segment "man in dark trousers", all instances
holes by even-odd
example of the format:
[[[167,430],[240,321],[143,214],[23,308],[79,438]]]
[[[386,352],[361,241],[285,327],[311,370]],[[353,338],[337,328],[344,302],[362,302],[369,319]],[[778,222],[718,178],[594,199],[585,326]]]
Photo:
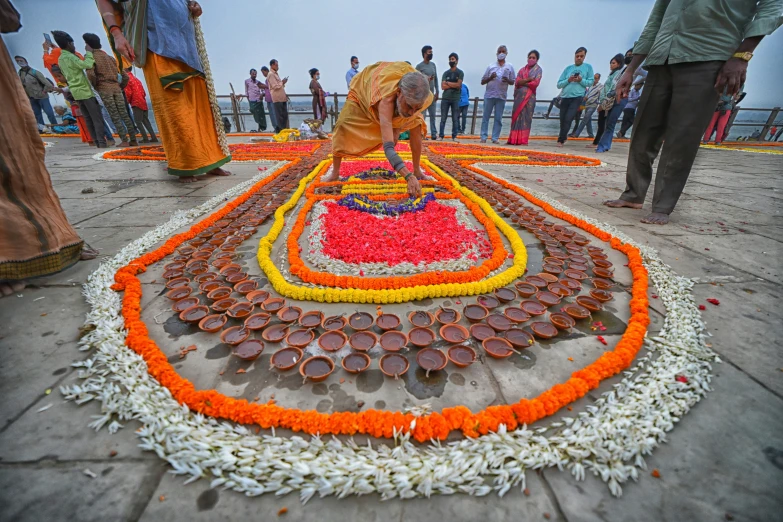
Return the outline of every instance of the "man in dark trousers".
[[[782,22],[783,0],[736,1],[726,0],[656,0],[648,21],[633,49],[633,58],[617,85],[617,98],[627,97],[637,68],[644,60],[648,75],[638,107],[628,159],[625,190],[619,199],[604,202],[607,206],[641,209],[652,178],[652,164],[665,142],[658,167],[651,213],[642,219],[643,223],[666,224],[684,188],[700,144],[700,140],[714,111],[720,93],[736,94],[744,83],[748,64],[756,47],[763,37],[774,32]]]

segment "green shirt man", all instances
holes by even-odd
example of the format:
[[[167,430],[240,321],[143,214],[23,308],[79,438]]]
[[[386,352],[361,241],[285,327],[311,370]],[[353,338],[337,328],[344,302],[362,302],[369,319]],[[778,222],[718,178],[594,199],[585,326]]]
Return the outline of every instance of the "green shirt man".
[[[67,50],[63,49],[60,57],[58,63],[62,73],[66,78],[71,93],[75,100],[79,101],[92,98],[94,95],[84,70],[94,67],[94,58],[92,52],[86,52],[84,60],[80,59],[74,54]]]

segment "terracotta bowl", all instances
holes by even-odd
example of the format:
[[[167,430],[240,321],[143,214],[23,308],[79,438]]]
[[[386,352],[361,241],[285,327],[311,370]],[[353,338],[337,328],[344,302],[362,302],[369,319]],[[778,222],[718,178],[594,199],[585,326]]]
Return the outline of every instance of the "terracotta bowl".
[[[411,344],[418,347],[424,347],[428,346],[434,342],[436,338],[436,336],[434,332],[428,328],[420,327],[412,328],[408,333],[408,338]]]
[[[247,328],[254,331],[263,329],[268,325],[271,319],[271,314],[264,312],[260,312],[250,316],[245,319],[244,324]]]
[[[327,331],[318,338],[318,344],[320,348],[326,351],[332,352],[340,350],[347,342],[348,340],[347,336],[342,331],[336,330]]]
[[[448,362],[447,356],[440,350],[432,348],[424,348],[418,351],[416,358],[417,364],[423,369],[428,372],[442,370]]]
[[[614,282],[607,279],[599,278],[594,278],[589,282],[596,288],[607,290],[614,286]]]
[[[458,323],[462,316],[458,311],[450,308],[441,308],[435,314],[437,321],[443,325],[450,324]]]
[[[310,344],[314,340],[315,336],[315,332],[310,329],[301,329],[290,332],[286,337],[286,342],[288,345],[302,348]]]
[[[552,324],[548,322],[533,322],[530,327],[536,337],[543,339],[548,339],[556,336],[558,331],[556,327]]]
[[[347,319],[343,316],[331,316],[329,317],[325,317],[321,325],[324,330],[331,331],[342,330],[347,324]]]
[[[520,328],[514,328],[506,332],[505,337],[507,341],[517,348],[522,349],[532,346],[535,342],[533,336],[528,332]]]
[[[536,301],[530,300],[520,302],[520,308],[529,314],[533,316],[542,315],[546,312],[546,306]]]
[[[391,330],[382,334],[379,340],[381,346],[385,351],[396,352],[405,347],[408,343],[408,336],[403,332]]]
[[[226,312],[226,314],[233,318],[240,319],[244,318],[248,316],[252,313],[254,306],[251,302],[238,302],[230,307]]]
[[[433,325],[435,321],[435,317],[430,312],[424,311],[417,311],[409,313],[408,318],[409,322],[415,327],[421,328],[425,328],[429,327]]]
[[[536,298],[543,306],[550,307],[560,303],[561,301],[561,297],[551,292],[547,291],[541,291],[536,294]]]
[[[299,367],[299,371],[303,378],[308,379],[315,383],[326,380],[331,373],[333,373],[335,366],[334,362],[329,357],[323,356],[314,356],[304,361]]]
[[[251,333],[251,331],[243,326],[234,326],[224,330],[221,334],[221,341],[230,345],[235,346],[247,340]]]
[[[463,307],[463,314],[468,321],[475,323],[479,322],[485,319],[489,314],[489,310],[481,305],[475,304],[471,304]]]
[[[210,300],[214,301],[218,301],[229,297],[232,292],[232,288],[221,286],[208,292],[207,297]]]
[[[227,312],[228,309],[238,302],[235,298],[225,298],[212,303],[211,307],[214,312],[221,313]]]
[[[461,325],[455,324],[444,324],[439,330],[440,336],[449,343],[460,343],[469,339],[470,335],[469,331]]]
[[[286,338],[288,334],[288,326],[283,324],[277,324],[270,327],[265,328],[262,333],[262,337],[265,341],[274,343],[279,342]]]
[[[496,308],[500,305],[500,300],[493,296],[484,295],[477,297],[477,303],[485,308],[489,310]]]
[[[315,328],[319,326],[323,320],[324,314],[319,311],[310,311],[303,314],[299,317],[299,323],[302,327],[307,328]]]
[[[491,357],[499,359],[506,358],[512,355],[514,352],[511,348],[511,344],[505,339],[498,337],[491,337],[482,341],[482,346],[487,354]]]
[[[558,284],[562,285],[569,289],[573,292],[579,291],[581,288],[581,284],[579,281],[565,277],[559,280]]]
[[[181,286],[168,291],[166,294],[166,297],[171,300],[176,301],[189,297],[193,290],[190,286]]]
[[[260,305],[269,298],[269,292],[262,290],[254,290],[246,295],[246,299],[256,305]]]
[[[613,300],[613,295],[610,291],[602,289],[594,288],[589,291],[590,295],[595,299],[601,302],[607,302]]]
[[[535,275],[525,277],[525,282],[536,287],[540,289],[547,287],[547,281],[540,277]]]
[[[263,302],[261,306],[263,310],[272,313],[276,313],[280,310],[285,307],[285,300],[282,298],[269,298]]]
[[[562,330],[566,330],[572,328],[576,323],[574,319],[566,313],[560,312],[555,312],[550,314],[549,318],[551,323],[558,329]]]
[[[524,310],[520,308],[516,307],[508,307],[503,312],[505,316],[511,321],[515,323],[522,323],[530,319],[530,314]]]
[[[487,324],[496,331],[506,331],[512,327],[513,323],[508,317],[499,313],[492,313],[487,318]]]
[[[456,345],[449,348],[447,355],[450,361],[457,367],[464,368],[471,365],[476,359],[476,352],[471,347],[462,345]]]
[[[521,298],[528,298],[534,295],[538,291],[538,287],[528,283],[524,282],[519,282],[515,284],[515,286]]]
[[[250,292],[255,291],[258,286],[258,282],[253,280],[245,280],[238,283],[234,286],[234,290],[240,294],[245,295],[249,294]]]
[[[372,327],[374,323],[374,318],[371,314],[364,312],[355,312],[349,316],[348,323],[353,329],[357,331],[361,331],[366,330]]]
[[[303,352],[300,348],[292,347],[286,347],[273,354],[270,360],[270,368],[275,368],[282,371],[286,371],[291,369],[301,361],[303,357]]]
[[[515,300],[517,296],[515,291],[509,288],[502,287],[494,290],[494,294],[496,298],[502,302],[510,302]]]
[[[179,315],[179,317],[182,321],[192,323],[197,323],[209,314],[209,307],[202,305],[197,305],[189,308],[183,311]]]
[[[367,351],[373,348],[378,343],[378,337],[373,332],[367,331],[358,331],[351,335],[349,339],[349,344],[354,350],[361,351]]]
[[[232,353],[239,358],[246,361],[252,361],[258,358],[264,350],[264,344],[261,340],[253,339],[248,339],[235,347]]]
[[[198,305],[200,302],[198,297],[187,297],[176,301],[172,304],[171,309],[175,312],[179,313],[190,307]]]
[[[478,323],[471,326],[470,331],[472,337],[478,341],[482,341],[488,338],[496,336],[496,332],[489,325],[482,323]]]
[[[390,353],[381,357],[379,361],[379,366],[382,372],[387,376],[397,378],[407,372],[409,368],[409,361],[403,356],[396,353]]]
[[[364,353],[351,353],[342,359],[341,364],[343,368],[346,372],[355,374],[360,373],[368,369],[371,363],[371,359],[370,356]]]
[[[189,279],[184,277],[172,279],[166,282],[166,288],[171,289],[175,288],[189,285],[190,281]]]
[[[592,269],[594,275],[600,278],[612,280],[613,276],[613,272],[611,269],[596,267]]]
[[[565,313],[576,320],[583,319],[590,317],[590,311],[586,308],[580,305],[576,304],[569,304],[560,309]]]
[[[202,293],[207,294],[212,291],[222,286],[222,284],[218,281],[212,280],[202,282],[199,286],[199,289]]]
[[[199,321],[198,325],[201,330],[209,333],[213,333],[218,331],[225,325],[227,321],[227,317],[222,314],[213,314],[205,317]]]
[[[298,307],[294,306],[288,306],[281,309],[277,312],[277,315],[280,320],[285,323],[292,323],[297,321],[300,317],[302,313],[302,309]]]
[[[376,321],[376,326],[383,331],[388,331],[393,330],[398,327],[401,323],[400,319],[397,315],[391,314],[381,314]]]
[[[576,299],[576,303],[593,312],[600,311],[603,307],[600,301],[592,297],[588,296],[578,296]]]

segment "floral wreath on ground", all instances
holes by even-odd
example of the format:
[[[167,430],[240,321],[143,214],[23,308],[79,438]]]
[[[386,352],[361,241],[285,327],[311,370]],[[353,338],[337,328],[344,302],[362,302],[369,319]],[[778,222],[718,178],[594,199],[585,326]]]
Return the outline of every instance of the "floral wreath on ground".
[[[83,382],[60,388],[66,398],[82,403],[95,399],[102,403],[102,412],[91,425],[95,430],[107,426],[111,433],[122,427],[120,421],[135,419],[143,424],[137,431],[144,449],[155,451],[170,463],[175,474],[189,475],[191,480],[211,476],[213,487],[221,486],[251,495],[298,491],[303,502],[314,496],[378,493],[384,498],[429,496],[434,493],[504,494],[512,487],[525,487],[525,472],[550,467],[566,468],[580,480],[588,470],[607,482],[613,494],[620,495],[622,483],[638,477],[639,469],[645,469],[644,456],[666,439],[666,434],[709,389],[711,363],[718,358],[705,344],[704,327],[691,295],[692,281],[674,274],[649,247],[637,245],[622,232],[578,214],[546,196],[506,182],[472,165],[471,169],[510,188],[549,213],[595,235],[628,254],[634,277],[632,317],[646,316],[646,276],[648,272],[668,312],[658,337],[644,339],[644,331],[632,332],[627,349],[605,353],[596,363],[611,363],[602,371],[612,374],[626,368],[624,378],[581,413],[532,430],[522,423],[514,407],[499,407],[480,420],[481,430],[465,440],[419,447],[410,442],[411,435],[437,436],[441,429],[467,422],[472,432],[469,411],[444,416],[445,427],[425,421],[433,415],[391,414],[392,429],[382,435],[394,437],[394,447],[355,444],[334,439],[266,436],[256,437],[247,428],[223,423],[180,405],[174,397],[192,393],[186,388],[163,388],[171,373],[158,374],[169,362],[155,354],[152,340],[137,344],[139,316],[141,287],[135,274],[162,257],[178,242],[186,240],[235,207],[265,183],[260,175],[189,211],[176,213],[169,221],[130,244],[90,275],[84,292],[91,307],[86,323],[95,327],[79,341],[83,349],[95,348],[94,356],[81,363]],[[173,232],[238,194],[243,194],[186,233],[175,236],[155,251],[141,255]],[[554,386],[539,412],[545,414],[562,399],[573,399],[565,384]],[[650,352],[628,369],[643,340]],[[125,289],[123,300],[112,289],[114,279]],[[525,408],[532,422],[538,418],[537,408]],[[212,403],[203,414],[213,415],[221,406]],[[585,368],[573,375],[577,379],[591,375]],[[509,408],[513,415],[492,416]],[[589,377],[587,390],[598,385]]]

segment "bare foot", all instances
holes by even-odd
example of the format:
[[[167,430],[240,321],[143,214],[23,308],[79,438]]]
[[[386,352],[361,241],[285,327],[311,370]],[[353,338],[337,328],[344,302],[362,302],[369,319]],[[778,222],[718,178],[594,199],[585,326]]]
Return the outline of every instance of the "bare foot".
[[[179,182],[182,183],[192,183],[197,181],[197,178],[194,176],[185,176],[179,178]]]
[[[331,173],[322,177],[321,182],[334,182],[338,180],[339,173],[333,169]]]
[[[26,281],[15,281],[11,282],[0,282],[0,297],[6,297],[18,292],[22,291],[26,286]]]
[[[207,175],[220,176],[229,176],[233,175],[232,173],[221,168],[217,168],[208,172]]]
[[[651,224],[664,225],[669,222],[669,214],[657,213],[654,212],[640,220],[642,223]]]
[[[80,260],[90,260],[95,259],[99,255],[99,251],[89,246],[88,244],[84,243],[80,256]]]
[[[643,205],[641,204],[633,203],[620,199],[615,200],[609,200],[602,203],[606,206],[614,208],[626,208],[641,209]]]
[[[564,145],[564,143],[562,143],[558,142],[556,146],[559,148],[562,148]]]

